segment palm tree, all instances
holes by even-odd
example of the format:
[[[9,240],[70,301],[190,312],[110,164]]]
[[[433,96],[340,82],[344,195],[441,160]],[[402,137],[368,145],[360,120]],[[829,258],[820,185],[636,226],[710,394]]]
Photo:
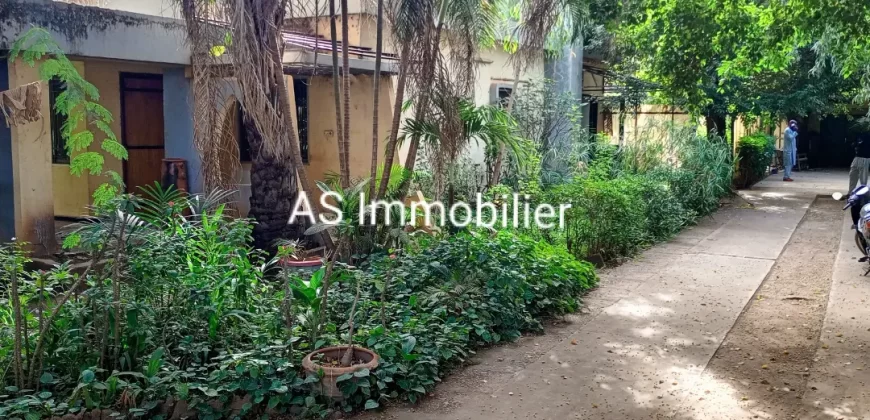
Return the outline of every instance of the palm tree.
[[[383,0],[378,0],[377,5],[376,38],[375,66],[373,80],[372,143],[372,152],[370,178],[372,180],[369,186],[369,197],[375,197],[376,187],[375,179],[377,175],[378,165],[379,110],[379,83],[381,76],[382,44],[383,42]],[[391,167],[392,161],[390,164],[387,168]]]
[[[339,163],[342,186],[347,187],[349,180],[349,162],[346,150],[343,145],[343,129],[341,99],[341,91],[339,83],[339,72],[336,19],[335,0],[329,0],[330,26],[332,49],[332,74],[336,119],[336,135],[339,159]],[[346,44],[343,44],[342,49],[346,51]]]
[[[399,70],[389,139],[385,148],[385,160],[384,167],[392,168],[396,153],[397,141],[405,98],[405,94],[412,62],[417,56],[412,57],[412,53],[420,50],[414,47],[420,40],[421,28],[426,28],[430,20],[432,0],[396,0],[395,2],[391,2],[387,10],[393,31],[393,37],[400,47],[399,60]],[[383,199],[390,183],[391,171],[387,171],[380,181],[376,198]]]
[[[342,162],[343,166],[341,170],[342,187],[347,188],[350,186],[349,150],[350,140],[349,136],[350,130],[350,83],[348,47],[349,41],[348,4],[347,0],[341,0],[342,28],[342,83],[344,107],[344,114],[343,135],[338,143],[340,148],[342,149],[344,161]]]
[[[517,152],[518,148],[518,138],[515,133],[516,123],[504,109],[491,105],[476,106],[469,100],[452,96],[437,96],[434,101],[436,105],[430,117],[425,120],[410,119],[406,121],[400,141],[410,138],[420,140],[425,147],[432,148],[434,176],[436,181],[436,199],[440,199],[445,181],[448,192],[448,199],[451,205],[453,201],[453,180],[449,175],[451,167],[457,163],[459,157],[471,143],[484,144],[487,148],[504,147]]]
[[[451,86],[451,91],[458,90],[461,96],[468,96],[474,85],[476,54],[479,47],[492,47],[497,19],[496,10],[491,2],[484,0],[438,0],[431,2],[432,10],[436,5],[438,11],[433,20],[426,19],[430,23],[420,30],[422,40],[416,45],[423,45],[423,54],[420,64],[421,70],[417,78],[418,99],[415,103],[415,120],[420,121],[424,120],[430,111],[431,99],[435,89],[441,89],[445,86]],[[414,172],[420,141],[419,137],[411,136],[408,155],[405,166],[409,174]],[[450,51],[450,57],[442,57],[442,39],[445,26],[449,27],[449,33],[446,38]],[[405,194],[410,183],[410,179],[405,178],[401,191]],[[451,68],[448,73],[445,66]]]
[[[302,162],[297,135],[291,117],[292,113],[282,63],[283,42],[280,31],[289,0],[181,0],[189,40],[194,46],[194,51],[208,50],[216,39],[232,39],[225,46],[227,51],[226,58],[232,67],[238,86],[239,98],[246,116],[246,127],[252,135],[252,143],[257,143],[252,170],[252,194],[258,197],[252,201],[252,214],[259,224],[254,233],[257,247],[272,248],[274,239],[285,235],[296,192],[295,176],[298,176],[303,192],[312,197],[314,193],[314,187]],[[216,9],[221,10],[228,26],[216,25],[209,17]],[[328,246],[333,245],[327,235],[321,235],[321,240]],[[213,121],[199,121],[195,124],[212,124]],[[316,215],[320,211],[316,206],[310,210]],[[194,54],[191,60],[201,60],[200,56]]]

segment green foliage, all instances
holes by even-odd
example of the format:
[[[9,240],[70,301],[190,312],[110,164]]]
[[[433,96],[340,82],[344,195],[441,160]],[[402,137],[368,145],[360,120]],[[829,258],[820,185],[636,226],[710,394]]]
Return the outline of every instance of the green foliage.
[[[631,255],[646,243],[646,209],[640,195],[640,188],[632,179],[622,177],[614,179],[600,179],[592,178],[578,179],[571,183],[556,187],[550,193],[550,200],[571,201],[572,207],[567,211],[564,244],[573,255],[584,258],[593,256],[601,260],[609,260],[617,257]]]
[[[288,253],[286,247],[273,259],[250,247],[252,222],[226,217],[220,193],[190,197],[157,186],[143,188],[142,197],[123,195],[95,209],[95,218],[76,229],[70,244],[88,252],[120,249],[122,258],[108,260],[105,267],[87,272],[86,285],[77,298],[56,309],[56,294],[66,290],[77,277],[65,265],[45,273],[20,271],[27,280],[22,284],[22,301],[59,314],[45,331],[45,359],[34,376],[38,381],[33,389],[8,388],[0,398],[0,418],[62,416],[99,408],[112,409],[128,417],[152,418],[167,397],[182,399],[203,418],[291,415],[319,418],[335,410],[351,411],[376,408],[391,400],[418,401],[448,372],[481,347],[518,338],[524,332],[541,330],[541,318],[574,311],[580,306],[579,296],[598,281],[590,264],[576,260],[562,248],[504,231],[493,236],[464,234],[406,249],[390,257],[371,255],[360,269],[335,263],[327,308],[324,304],[326,268],[307,274],[277,268],[277,261]],[[305,375],[300,363],[305,353],[322,346],[348,343],[348,311],[355,300],[356,284],[360,285],[360,299],[354,317],[353,342],[374,349],[381,357],[378,369],[340,378],[339,385],[347,397],[338,404],[318,394],[318,375]],[[33,309],[26,317],[29,352],[38,338],[41,315]],[[10,334],[0,334],[0,366],[10,363]],[[11,329],[7,300],[0,308],[4,333]],[[115,301],[120,304],[119,345],[115,347]],[[240,414],[231,412],[232,401],[249,397]],[[12,254],[0,251],[3,273],[8,273]],[[11,386],[13,374],[6,370],[2,386]],[[114,285],[120,285],[120,301],[113,298]]]
[[[866,47],[868,36],[867,7],[847,2],[823,2],[808,0],[783,2],[684,0],[643,0],[626,10],[617,32],[625,61],[619,64],[623,69],[657,85],[655,96],[664,103],[679,106],[694,114],[718,116],[744,114],[782,118],[813,113],[849,112],[848,107],[858,92],[862,74],[866,75]],[[870,84],[865,77],[863,92],[869,92]]]
[[[93,195],[95,205],[105,204],[121,190],[121,177],[113,171],[103,171],[104,159],[100,153],[87,151],[95,139],[93,127],[104,135],[100,143],[100,148],[116,159],[125,160],[129,155],[110,128],[113,118],[110,112],[99,103],[99,93],[95,86],[82,77],[47,31],[38,27],[33,27],[14,42],[10,50],[8,59],[10,63],[19,59],[32,68],[38,64],[40,77],[45,81],[58,80],[64,83],[65,91],[58,96],[55,105],[55,111],[68,118],[60,131],[65,142],[67,151],[70,156],[70,173],[76,176],[87,174],[94,176],[106,174],[109,179],[109,184],[103,184],[96,189]],[[83,122],[84,128],[77,132]]]
[[[761,133],[745,136],[740,139],[737,147],[738,165],[738,172],[735,178],[735,183],[738,188],[746,188],[763,179],[767,174],[768,167],[771,165],[775,153],[774,138],[768,135]]]
[[[583,109],[580,103],[568,93],[558,91],[551,80],[543,79],[524,84],[515,97],[512,114],[517,123],[517,134],[536,148],[536,153],[526,152],[522,156],[517,155],[515,159],[529,160],[528,155],[536,158],[535,164],[539,166],[539,182],[543,187],[569,181],[575,174],[578,162],[586,162],[594,144],[594,137],[590,136],[583,122]],[[511,183],[513,171],[509,165],[503,178],[507,183]],[[521,150],[529,148],[521,143]]]
[[[669,238],[701,216],[708,214],[718,208],[720,198],[729,193],[732,170],[729,146],[719,138],[702,136],[690,127],[668,127],[661,130],[647,129],[637,141],[620,149],[615,146],[601,142],[595,144],[587,170],[583,177],[577,177],[571,182],[553,187],[546,192],[544,203],[573,203],[567,213],[565,230],[547,237],[552,241],[563,245],[577,258],[591,258],[606,261],[632,255],[646,245]]]

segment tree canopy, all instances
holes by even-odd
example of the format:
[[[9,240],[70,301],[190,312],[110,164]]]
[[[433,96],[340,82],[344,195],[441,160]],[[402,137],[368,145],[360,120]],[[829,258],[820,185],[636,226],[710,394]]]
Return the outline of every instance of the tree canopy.
[[[620,23],[615,31],[623,60],[617,66],[659,86],[653,95],[665,102],[680,106],[694,114],[719,116],[741,114],[783,116],[845,112],[854,98],[867,98],[870,91],[870,3],[812,0],[793,0],[786,2],[771,2],[756,0],[636,0],[631,6],[623,8]]]

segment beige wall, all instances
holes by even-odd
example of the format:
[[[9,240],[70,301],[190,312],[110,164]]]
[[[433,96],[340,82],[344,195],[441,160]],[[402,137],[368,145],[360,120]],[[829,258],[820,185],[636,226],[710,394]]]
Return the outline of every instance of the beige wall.
[[[147,73],[162,73],[162,68],[156,65],[89,59],[79,59],[75,63],[80,73],[97,88],[100,94],[99,103],[109,111],[114,118],[110,126],[118,139],[122,141],[121,117],[120,72]],[[78,177],[69,174],[69,165],[56,164],[52,167],[54,188],[54,211],[57,216],[77,217],[88,213],[87,207],[92,201],[91,197],[96,188],[107,181],[107,177],[85,175]],[[95,151],[104,155],[104,170],[112,170],[123,176],[123,165],[121,161],[107,154],[101,149],[100,144],[104,137],[100,131],[91,128],[95,135],[94,143],[89,147],[89,151]],[[49,106],[47,100],[43,104],[43,115],[49,115]],[[47,135],[49,148],[50,146],[50,131]]]
[[[309,175],[316,180],[323,180],[329,172],[339,173],[337,137],[336,136],[334,95],[332,81],[330,77],[312,77],[309,83],[309,163],[307,167]],[[369,177],[371,165],[372,141],[372,114],[373,110],[372,75],[357,75],[351,79],[350,167],[351,177]],[[378,116],[379,121],[378,158],[379,162],[383,162],[386,139],[389,134],[390,125],[392,120],[391,95],[391,77],[381,77]]]
[[[16,200],[27,201],[20,206],[16,206],[16,223],[24,223],[16,228],[17,233],[32,230],[29,220],[49,214],[59,216],[77,217],[88,213],[87,207],[91,202],[91,196],[97,187],[107,181],[107,177],[84,175],[78,177],[69,173],[69,164],[51,164],[51,133],[50,118],[51,112],[47,84],[43,83],[43,100],[41,104],[42,120],[12,129],[13,144],[19,147],[14,153],[13,161],[20,164],[20,168],[27,168],[22,177],[14,168],[16,187]],[[79,72],[100,91],[99,102],[115,117],[110,127],[121,140],[121,103],[119,81],[121,72],[162,73],[162,68],[153,65],[86,59],[76,59],[72,62]],[[22,63],[10,64],[10,86],[16,86],[39,79],[36,68],[30,68]],[[123,175],[123,163],[104,152],[99,145],[104,138],[100,131],[90,127],[95,134],[95,140],[88,150],[102,153],[105,159],[104,170],[113,170]],[[38,191],[39,199],[29,198],[29,192]]]
[[[694,120],[692,116],[677,108],[663,105],[646,104],[641,106],[636,110],[629,110],[625,116],[625,142],[629,143],[635,140],[638,134],[650,127],[656,127],[664,124],[687,125],[695,123],[700,130],[705,128],[704,119]],[[734,137],[738,140],[744,136],[758,132],[757,121],[740,118],[735,119],[734,128]],[[602,131],[606,131],[615,144],[619,139],[619,115],[616,111],[607,116],[612,119],[612,127],[602,127]],[[774,130],[773,134],[777,141],[776,146],[781,148],[782,134],[787,125],[784,119]]]
[[[72,217],[79,216],[87,212],[87,207],[90,203],[90,195],[88,187],[88,175],[78,177],[71,174],[69,168],[69,164],[56,164],[52,163],[52,179],[54,200],[54,214],[57,216],[68,216]],[[73,61],[73,64],[80,75],[88,79],[85,70],[85,63],[82,61]],[[43,115],[47,116],[51,116],[50,103],[44,102],[42,108]],[[86,123],[81,122],[76,131],[84,129]],[[49,131],[48,137],[49,141],[49,146],[51,140]]]
[[[308,140],[309,144],[309,162],[305,167],[311,180],[325,180],[329,173],[340,173],[335,120],[335,107],[332,78],[323,76],[309,78],[308,96],[309,106]],[[373,97],[372,92],[372,76],[358,75],[351,78],[350,170],[352,178],[369,178],[371,166]],[[391,77],[384,76],[379,87],[379,125],[378,158],[379,164],[383,164],[386,140],[392,119],[392,104],[394,99]],[[239,175],[240,204],[239,210],[244,217],[249,212],[250,183],[250,163],[243,163]],[[295,108],[295,94],[293,87],[292,76],[287,76],[287,83],[291,104],[291,108]],[[291,117],[295,126],[299,125],[294,112]],[[314,192],[319,195],[319,190]]]

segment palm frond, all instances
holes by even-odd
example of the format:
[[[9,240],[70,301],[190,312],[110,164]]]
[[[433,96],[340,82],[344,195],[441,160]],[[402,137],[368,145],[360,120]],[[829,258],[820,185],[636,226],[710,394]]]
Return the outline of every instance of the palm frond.
[[[215,189],[208,193],[204,194],[195,194],[188,199],[188,205],[193,215],[200,215],[210,211],[222,204],[226,204],[230,198],[234,196],[237,192],[236,190],[231,190]]]

